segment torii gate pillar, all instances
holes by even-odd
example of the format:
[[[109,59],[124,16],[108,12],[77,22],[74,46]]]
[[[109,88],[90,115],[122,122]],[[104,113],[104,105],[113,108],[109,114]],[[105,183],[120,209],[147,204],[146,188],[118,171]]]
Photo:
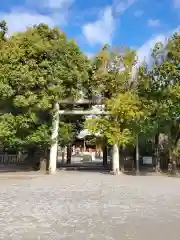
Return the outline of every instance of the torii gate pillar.
[[[52,139],[51,139],[52,141],[50,151],[50,155],[49,164],[48,173],[51,174],[52,174],[56,173],[57,157],[58,143],[58,137],[59,121],[59,105],[57,102],[55,105],[55,110],[56,110],[55,114],[53,118],[53,122],[52,127],[53,127],[52,132]]]

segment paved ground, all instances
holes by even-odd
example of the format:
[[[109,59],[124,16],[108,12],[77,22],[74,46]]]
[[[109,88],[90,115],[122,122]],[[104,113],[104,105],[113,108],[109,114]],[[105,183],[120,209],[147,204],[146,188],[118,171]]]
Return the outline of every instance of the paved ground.
[[[96,172],[66,172],[62,171],[53,176],[32,176],[28,175],[23,179],[15,177],[4,177],[0,178],[0,239],[22,240],[35,240],[39,239],[46,240],[58,240],[62,239],[73,240],[84,240],[88,239],[105,240],[124,240],[128,239],[139,240],[173,240],[180,239],[180,178],[173,178],[152,176],[113,176]]]

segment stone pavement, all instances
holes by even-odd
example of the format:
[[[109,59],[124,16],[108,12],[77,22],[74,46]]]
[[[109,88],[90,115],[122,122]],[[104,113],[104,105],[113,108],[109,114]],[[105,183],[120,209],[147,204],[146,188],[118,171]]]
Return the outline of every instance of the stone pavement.
[[[116,176],[95,172],[80,172],[60,171],[55,176],[43,175],[35,175],[31,177],[21,178],[14,177],[8,178],[0,178],[0,239],[11,240],[36,240],[40,239],[45,240],[58,240],[62,239],[71,240],[84,240],[88,239],[101,240],[124,240],[128,239],[139,240],[173,240],[180,239],[180,179],[156,176]]]

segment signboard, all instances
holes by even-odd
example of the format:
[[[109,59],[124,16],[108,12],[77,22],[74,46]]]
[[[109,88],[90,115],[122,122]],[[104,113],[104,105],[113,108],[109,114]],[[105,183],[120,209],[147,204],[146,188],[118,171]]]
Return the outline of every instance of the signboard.
[[[144,156],[143,159],[143,164],[153,165],[152,164],[152,157],[150,156]]]

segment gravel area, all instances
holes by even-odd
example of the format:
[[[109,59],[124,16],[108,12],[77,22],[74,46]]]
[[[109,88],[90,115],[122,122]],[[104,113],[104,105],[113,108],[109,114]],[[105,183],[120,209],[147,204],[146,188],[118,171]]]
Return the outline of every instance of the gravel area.
[[[180,239],[180,179],[157,176],[116,176],[95,172],[78,172],[62,171],[52,176],[45,175],[24,178],[12,177],[6,177],[0,178],[0,239],[22,240],[58,240],[62,239],[73,240],[84,240],[88,239],[101,240],[158,240],[173,240]]]

